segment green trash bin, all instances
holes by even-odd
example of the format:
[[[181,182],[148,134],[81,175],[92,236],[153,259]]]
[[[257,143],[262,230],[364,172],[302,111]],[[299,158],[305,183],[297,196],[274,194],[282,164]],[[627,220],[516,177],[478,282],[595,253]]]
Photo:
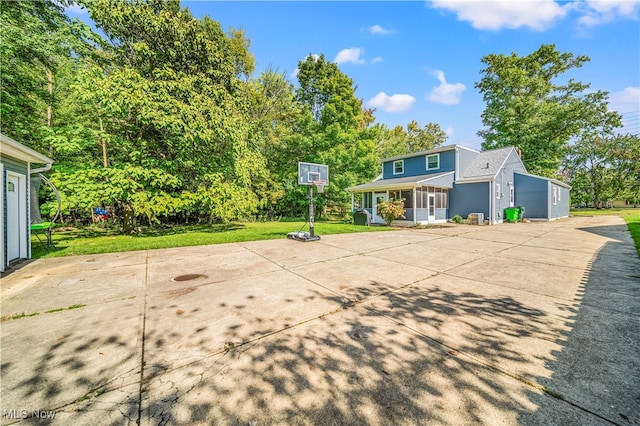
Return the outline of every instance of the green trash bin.
[[[515,223],[518,219],[519,213],[519,209],[514,207],[510,207],[505,209],[505,219],[509,222]]]

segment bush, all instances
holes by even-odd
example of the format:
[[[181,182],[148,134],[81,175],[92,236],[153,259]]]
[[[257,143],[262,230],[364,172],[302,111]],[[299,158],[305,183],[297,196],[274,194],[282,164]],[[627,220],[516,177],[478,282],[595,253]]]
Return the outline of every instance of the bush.
[[[405,219],[404,210],[404,199],[398,199],[380,203],[377,204],[377,210],[378,214],[384,218],[388,227],[393,221],[398,218]]]
[[[460,224],[463,222],[463,218],[459,215],[456,215],[451,218],[451,220],[452,222]]]

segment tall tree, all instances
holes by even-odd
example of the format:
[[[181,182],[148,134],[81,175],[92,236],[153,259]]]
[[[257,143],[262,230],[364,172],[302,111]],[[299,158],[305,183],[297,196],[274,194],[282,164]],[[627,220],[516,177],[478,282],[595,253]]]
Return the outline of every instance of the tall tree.
[[[325,194],[320,201],[320,208],[325,201],[327,206],[343,211],[350,201],[344,188],[370,179],[378,173],[379,165],[375,142],[378,130],[369,126],[373,119],[372,112],[363,109],[361,100],[355,96],[356,87],[352,79],[342,72],[335,63],[326,61],[324,55],[314,56],[310,55],[298,64],[298,75],[299,87],[296,91],[296,98],[307,112],[298,116],[296,127],[299,135],[290,139],[287,148],[290,165],[290,182],[285,199],[297,205],[304,205],[305,190],[293,184],[295,177],[295,166],[298,161],[319,162],[330,166],[330,186],[325,189]]]
[[[0,88],[0,124],[2,132],[30,145],[34,148],[48,151],[53,155],[53,147],[40,143],[54,128],[54,111],[67,91],[67,83],[61,77],[70,75],[67,70],[92,51],[93,33],[82,22],[69,20],[62,10],[67,1],[35,0],[31,1],[4,1],[0,10],[0,38],[2,42],[2,52],[0,56],[2,73]],[[40,135],[40,128],[44,128],[45,135]]]
[[[391,129],[382,126],[380,139],[378,148],[380,153],[381,158],[386,158],[409,153],[432,149],[442,145],[447,139],[446,133],[442,130],[438,124],[432,123],[428,123],[422,127],[415,120],[408,123],[405,128],[399,125]]]
[[[621,126],[621,116],[608,110],[607,92],[602,91],[586,92],[590,85],[570,79],[557,82],[567,72],[582,65],[590,59],[584,55],[575,56],[571,53],[560,53],[554,45],[542,45],[538,50],[527,56],[492,54],[485,56],[481,61],[488,66],[482,70],[483,78],[474,85],[483,95],[486,105],[482,117],[485,128],[477,133],[484,139],[483,149],[489,149],[513,145],[521,149],[523,161],[529,172],[552,177],[556,174],[571,140],[597,127],[600,134],[611,134],[614,128]]]

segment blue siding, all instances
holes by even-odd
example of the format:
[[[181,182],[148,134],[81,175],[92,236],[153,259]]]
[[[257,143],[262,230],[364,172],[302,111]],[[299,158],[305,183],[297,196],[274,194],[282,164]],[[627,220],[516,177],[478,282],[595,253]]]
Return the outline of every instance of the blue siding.
[[[427,170],[426,156],[424,154],[414,157],[404,158],[404,173],[394,175],[393,170],[393,166],[394,160],[383,162],[383,179],[390,179],[403,177],[416,176],[438,173],[455,170],[455,150],[450,150],[439,153],[440,159],[439,169]]]
[[[485,218],[489,218],[489,200],[490,182],[479,182],[481,183],[454,184],[454,188],[449,192],[449,217],[459,215],[465,218],[471,213],[483,213]]]
[[[516,205],[525,207],[525,212],[524,216],[530,218],[548,218],[549,196],[550,196],[549,185],[549,181],[545,179],[516,173],[514,178],[515,180],[515,201]]]

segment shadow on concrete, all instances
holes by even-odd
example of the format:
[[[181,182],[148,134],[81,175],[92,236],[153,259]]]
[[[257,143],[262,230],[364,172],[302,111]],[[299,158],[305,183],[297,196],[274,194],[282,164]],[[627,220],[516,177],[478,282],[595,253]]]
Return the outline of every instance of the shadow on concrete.
[[[529,398],[539,408],[531,413],[523,413],[519,420],[521,424],[534,425],[545,425],[553,415],[557,424],[570,425],[583,425],[585,420],[575,417],[558,417],[547,402],[550,395],[575,408],[574,412],[588,413],[594,423],[607,423],[623,425],[640,425],[640,263],[633,242],[625,225],[580,228],[581,230],[609,238],[591,261],[582,281],[579,297],[574,306],[575,313],[574,322],[561,351],[553,353],[555,358],[547,364],[553,375],[536,379],[550,391],[546,396],[531,392]]]
[[[234,345],[180,369],[160,363],[149,365],[144,388],[142,416],[155,424],[189,424],[211,421],[228,424],[489,424],[497,420],[514,420],[519,411],[530,409],[520,384],[513,386],[514,380],[489,366],[499,366],[507,360],[515,365],[530,363],[531,359],[522,356],[501,334],[510,333],[512,338],[531,336],[552,340],[558,333],[549,327],[545,312],[527,306],[509,297],[490,298],[471,292],[457,294],[437,288],[421,289],[417,287],[405,292],[391,292],[376,299],[368,299],[362,303],[346,304],[336,311],[284,330],[262,330],[257,318],[252,327],[261,331],[263,338],[238,332],[247,324],[238,324],[227,327],[225,334]],[[455,348],[399,324],[406,322],[428,323],[435,330],[443,329],[447,323],[464,320],[465,344]],[[467,321],[460,318],[481,318],[483,321]],[[368,294],[369,289],[362,289],[355,294]]]

